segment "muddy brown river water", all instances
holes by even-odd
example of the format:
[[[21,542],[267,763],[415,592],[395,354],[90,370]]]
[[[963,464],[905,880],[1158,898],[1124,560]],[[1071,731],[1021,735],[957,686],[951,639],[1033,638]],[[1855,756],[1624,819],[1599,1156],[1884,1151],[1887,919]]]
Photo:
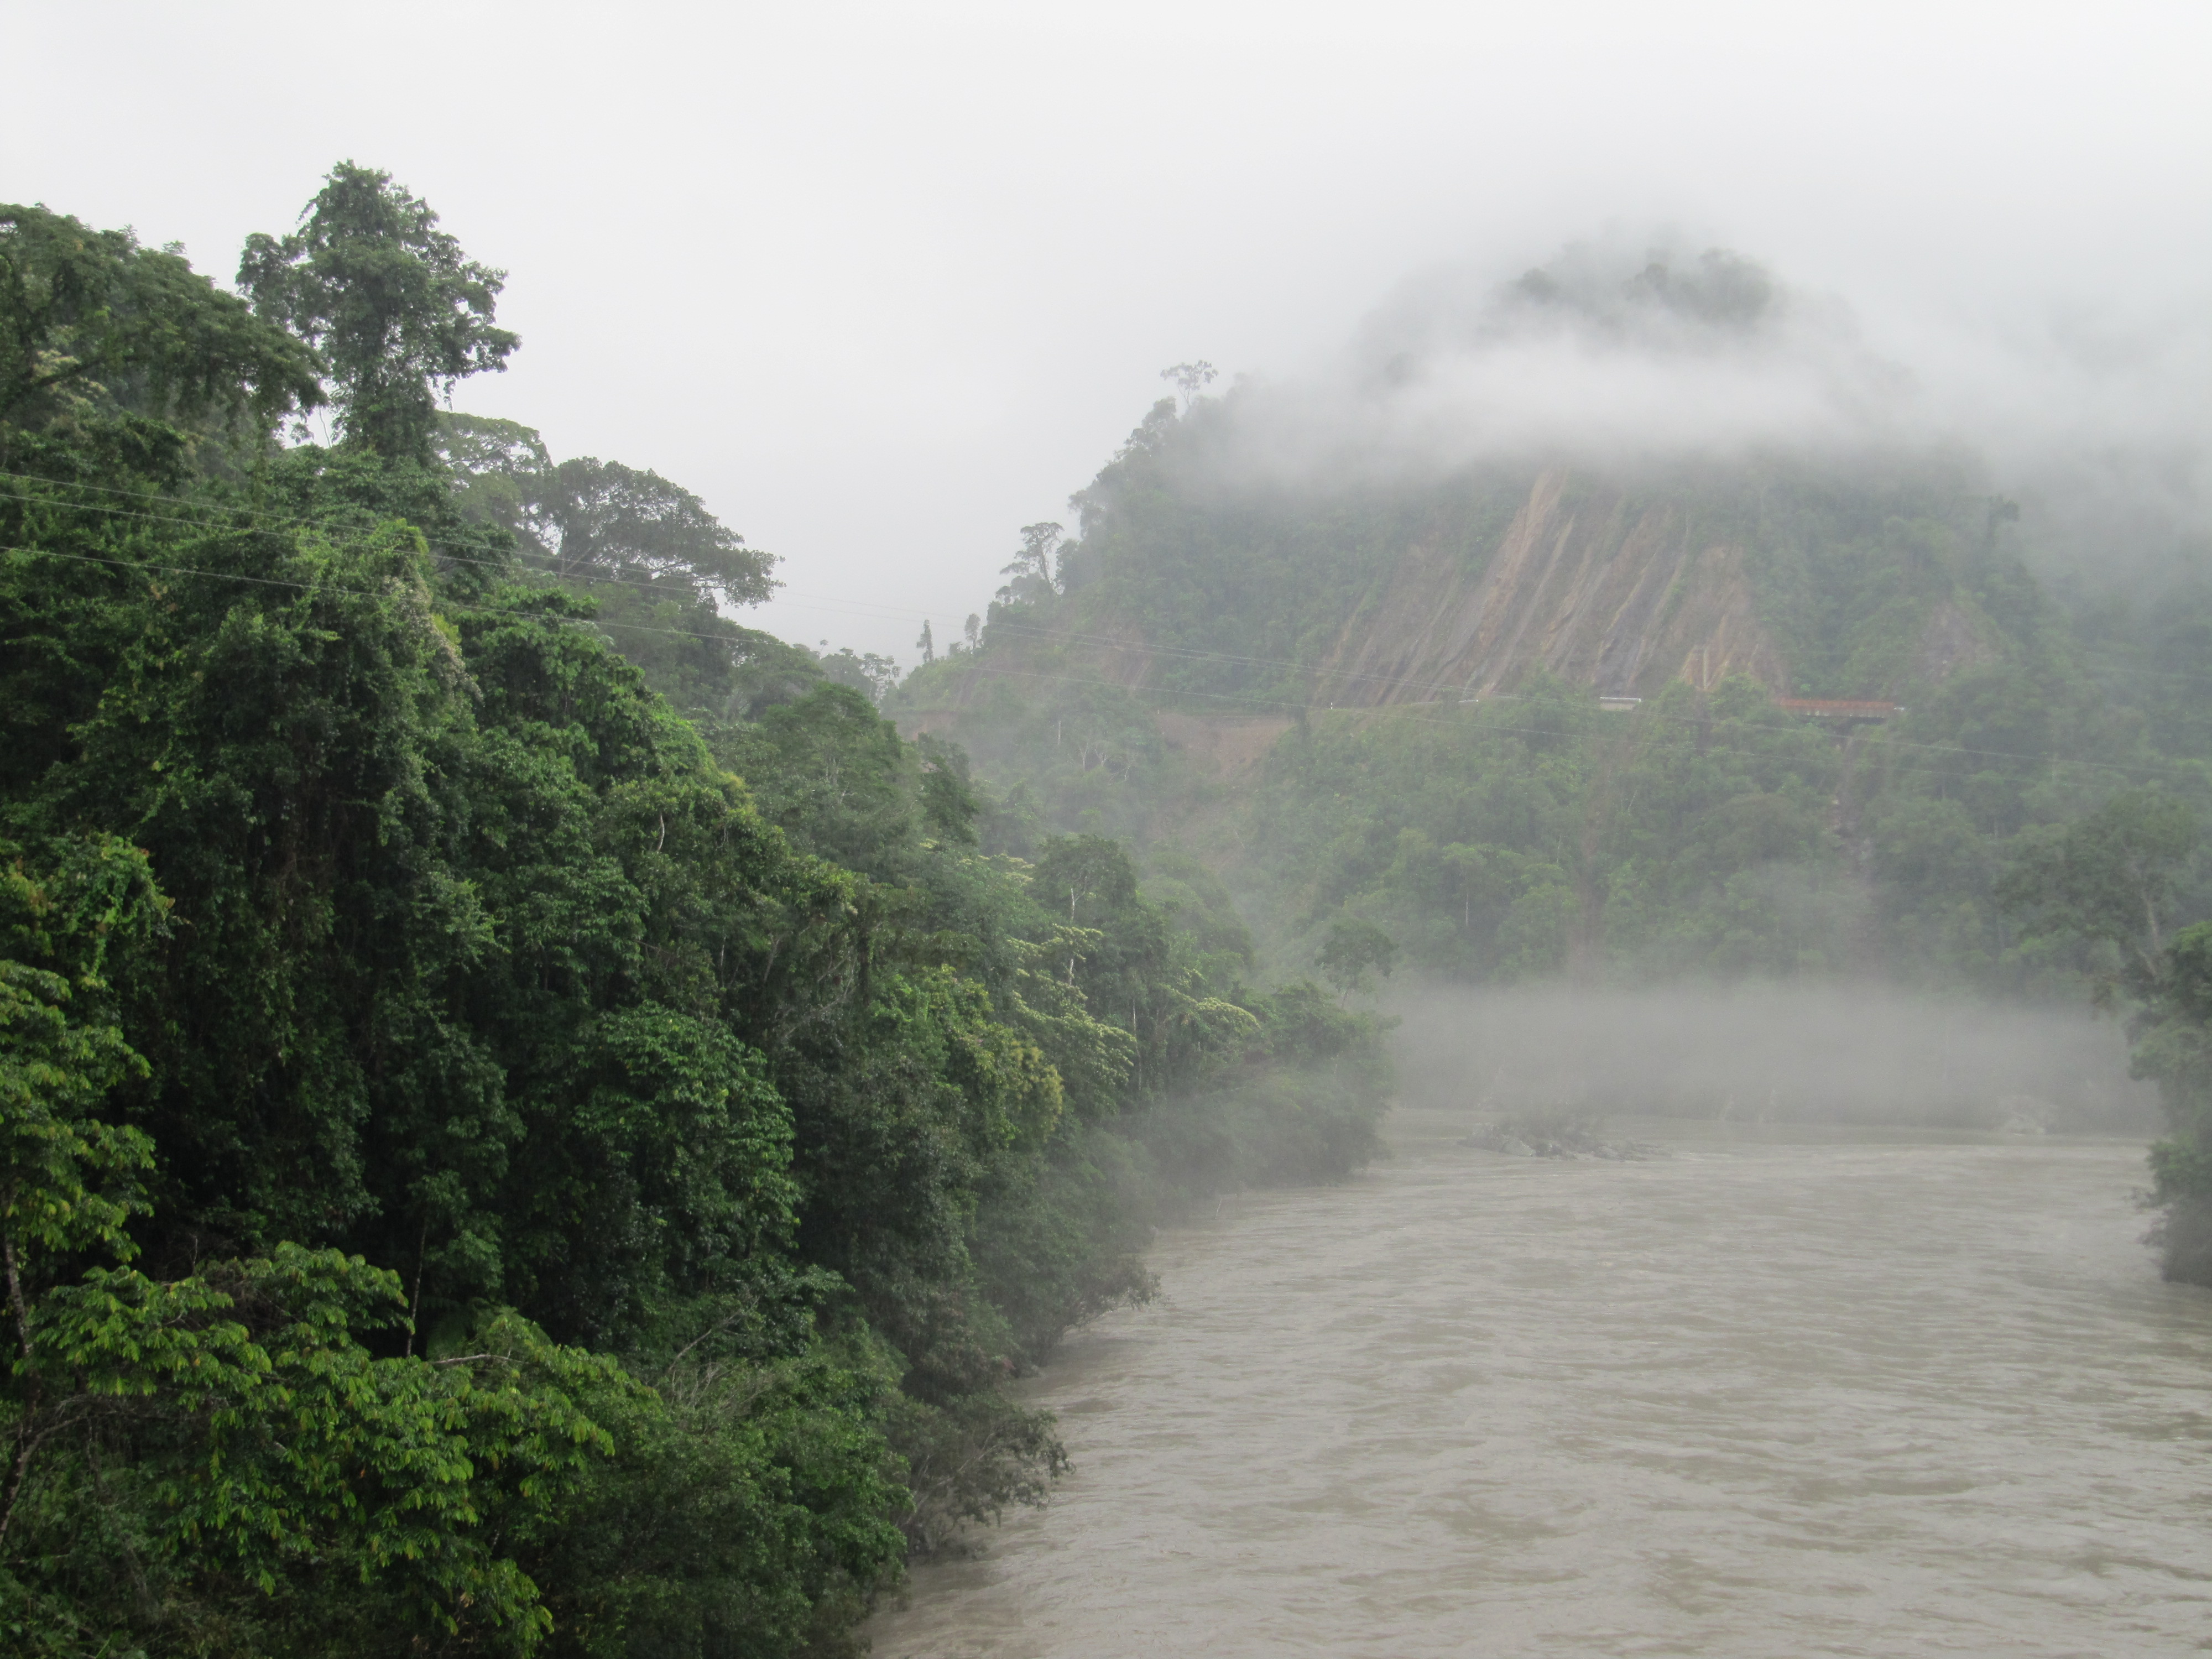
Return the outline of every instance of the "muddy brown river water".
[[[1048,1509],[1010,1518],[975,1558],[918,1567],[905,1602],[872,1624],[877,1659],[1022,1659],[1087,1656],[2156,1655],[2212,1652],[2212,1292],[2162,1285],[2142,1245],[2141,1145],[2063,1139],[2008,1141],[1637,1127],[1675,1152],[1641,1164],[1513,1158],[1449,1145],[1455,1121],[1402,1114],[1389,1125],[1397,1155],[1349,1186],[1251,1195],[1158,1244],[1162,1297],[1079,1334],[1030,1395],[1058,1413],[1077,1466]]]

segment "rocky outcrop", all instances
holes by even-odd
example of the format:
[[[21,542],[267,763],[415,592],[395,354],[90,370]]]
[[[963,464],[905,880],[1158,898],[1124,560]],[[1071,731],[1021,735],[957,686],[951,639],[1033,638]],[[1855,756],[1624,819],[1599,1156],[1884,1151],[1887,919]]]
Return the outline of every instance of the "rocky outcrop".
[[[1163,709],[1156,712],[1153,719],[1168,746],[1182,753],[1201,775],[1222,780],[1241,779],[1259,764],[1279,738],[1294,725],[1286,716],[1206,716]]]
[[[1937,685],[1956,672],[1981,665],[1997,654],[1972,617],[1955,601],[1946,599],[1933,608],[1917,641],[1913,668],[1918,680]]]
[[[1755,611],[1739,547],[1696,533],[1679,504],[1639,504],[1621,489],[1590,486],[1563,467],[1543,471],[1489,557],[1478,560],[1452,550],[1448,526],[1407,550],[1377,595],[1348,622],[1316,677],[1316,701],[1349,706],[1467,700],[1508,689],[1539,667],[1610,696],[1649,696],[1677,677],[1709,685],[1732,673],[1746,674],[1778,690],[1787,684],[1780,657]]]

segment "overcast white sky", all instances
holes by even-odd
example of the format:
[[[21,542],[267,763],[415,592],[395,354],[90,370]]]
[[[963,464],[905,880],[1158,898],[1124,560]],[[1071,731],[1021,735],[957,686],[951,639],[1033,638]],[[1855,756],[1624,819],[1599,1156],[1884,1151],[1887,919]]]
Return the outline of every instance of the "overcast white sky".
[[[2203,326],[2212,288],[2212,5],[2192,3],[1491,3],[732,4],[143,5],[0,2],[9,72],[0,106],[0,199],[27,199],[168,241],[226,280],[246,232],[284,230],[336,159],[381,166],[435,206],[472,255],[510,271],[501,316],[526,342],[509,373],[464,385],[459,406],[538,425],[555,449],[648,465],[696,490],[734,528],[782,556],[787,592],[754,619],[788,636],[913,656],[923,614],[944,638],[986,599],[1024,522],[1056,517],[1161,390],[1158,370],[1188,357],[1279,377],[1334,349],[1400,279],[1449,261],[1515,271],[1608,224],[1679,223],[1850,301],[1876,347],[1969,380],[1990,360],[1972,342],[2088,341],[2154,355],[2168,326]],[[2026,383],[1985,375],[1996,399]]]

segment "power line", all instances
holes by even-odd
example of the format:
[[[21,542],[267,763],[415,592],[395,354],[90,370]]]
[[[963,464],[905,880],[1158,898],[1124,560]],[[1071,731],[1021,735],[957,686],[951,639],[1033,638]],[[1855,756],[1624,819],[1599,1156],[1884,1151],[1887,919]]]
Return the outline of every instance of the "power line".
[[[198,505],[166,492],[136,490],[80,480],[58,480],[41,475],[0,469],[0,477],[54,489],[81,489],[190,507]],[[1333,672],[1286,660],[1152,645],[1141,647],[1156,654],[1181,656],[1195,660],[1215,660],[1256,666],[1285,668],[1302,673],[1328,674]],[[813,595],[817,608],[843,608],[862,612],[933,619],[957,610],[959,606],[925,609]],[[2147,669],[2107,664],[2091,671],[2212,684],[2212,674],[2179,670]],[[994,626],[1045,637],[1092,643],[1120,644],[1110,637],[1001,621]],[[469,545],[434,538],[410,525],[428,547],[443,551],[450,562],[493,568],[505,568],[501,562],[463,556],[457,550]],[[1447,682],[1419,682],[1407,677],[1352,674],[1338,671],[1337,678],[1432,690],[1455,689]],[[302,518],[277,519],[270,528],[280,526],[328,532],[322,521]],[[625,578],[562,575],[562,579],[605,585],[619,585]],[[128,510],[76,502],[76,509],[124,514]],[[143,515],[152,520],[190,526],[193,520],[162,515]],[[209,503],[198,510],[212,512],[251,510]],[[788,598],[797,598],[802,592],[776,582]]]
[[[0,544],[0,550],[122,569],[287,588],[303,592],[333,590],[353,598],[379,598],[387,591],[74,553],[19,544]],[[504,608],[433,602],[433,613],[471,616],[573,628],[586,634],[606,628],[728,643],[726,636],[639,624],[600,623],[597,618],[570,618]],[[1107,679],[977,665],[969,673],[1099,687],[1140,696],[1144,689],[1122,686]],[[1158,696],[1190,696],[1293,711],[1310,708],[1310,705],[1237,693],[1178,691],[1153,694]],[[1433,703],[1401,703],[1341,712],[1377,714],[1414,723],[1442,726],[1460,723],[1404,712],[1411,708],[1440,706]],[[1593,729],[1564,732],[1551,728],[1507,726],[1486,720],[1481,727],[1486,732],[1545,738],[1589,737]],[[2148,769],[2110,763],[2047,757],[2040,763],[2120,773],[2186,770],[2186,765]],[[1790,758],[1740,746],[1707,744],[1699,750],[1700,756],[1717,754],[1769,762]],[[1949,775],[1948,769],[1890,760],[1888,769],[1932,775]],[[1773,727],[1776,735],[1801,735],[1802,728]],[[1481,701],[1532,701],[1528,699],[1498,697]],[[1482,704],[1471,702],[1456,706],[1479,708]]]
[[[389,590],[344,586],[341,585],[258,576],[240,573],[62,552],[46,548],[0,544],[0,551],[17,552],[161,574],[178,574],[293,589],[301,592],[334,591],[355,599],[382,597]],[[434,597],[433,614],[490,617],[573,627],[586,632],[611,628],[626,631],[667,635],[727,644],[733,642],[725,635],[630,623],[605,622],[598,618],[562,617],[524,611],[453,603]],[[522,591],[553,594],[562,590],[550,587]]]
[[[1125,686],[1103,678],[1054,674],[1039,671],[978,666],[968,672],[998,678],[1027,679],[1104,688],[1141,698],[1147,689]],[[1381,716],[1397,721],[1439,726],[1456,726],[1462,722],[1410,714],[1409,709],[1447,706],[1431,703],[1377,704],[1328,712]],[[1176,691],[1154,694],[1162,696],[1197,696],[1285,710],[1314,712],[1310,704],[1228,692]],[[1599,736],[1603,727],[1586,727],[1564,732],[1553,728],[1510,726],[1485,720],[1480,727],[1483,732],[1547,738]],[[1795,759],[1759,750],[1708,742],[1697,751],[1699,756],[1723,755],[1769,763]],[[2150,769],[2111,763],[2051,757],[2040,763],[2053,767],[2069,766],[2126,774]],[[1892,759],[1882,757],[1887,770],[1939,777],[1955,775],[1948,769]],[[1805,728],[1791,726],[1767,728],[1778,736],[1799,736]],[[1484,703],[1506,699],[1486,699],[1452,706],[1479,709]],[[2189,769],[2185,763],[2156,769],[2178,772]],[[1634,736],[1632,726],[1614,735],[1625,740]]]
[[[1360,672],[1300,664],[1293,660],[1150,644],[1133,647],[1149,656],[1275,671],[1389,690],[1462,692],[1466,683]],[[672,590],[649,580],[551,572],[527,563],[448,555],[448,563],[506,573],[516,570],[589,586],[627,587],[667,595]],[[1951,743],[1920,741],[1884,735],[1885,748],[1911,748],[1942,755],[1963,755],[2037,765],[2059,763],[2052,757],[1990,750]],[[1111,648],[1130,648],[1127,642],[1105,635],[1000,619],[994,628],[1040,639]],[[362,532],[331,533],[327,526],[309,520],[277,520],[278,524],[315,532],[334,546],[362,546],[368,539]],[[93,504],[73,504],[76,509],[216,531],[221,527],[196,525],[193,520]],[[2120,763],[2075,761],[2064,763],[2147,775],[2171,774],[2186,769],[2188,763]],[[147,499],[173,499],[105,485],[63,483],[27,474],[0,471],[0,476],[57,487],[91,489]],[[844,606],[884,615],[933,617],[936,612],[844,599]],[[713,640],[724,636],[610,621],[599,625],[611,629]],[[1663,714],[1652,709],[1642,718],[1691,726],[1705,724],[1696,717]],[[449,549],[461,544],[435,540],[410,525],[407,527],[428,547]],[[233,533],[276,534],[276,526],[232,526]],[[1480,701],[1524,701],[1517,694],[1492,692]],[[1168,695],[1223,697],[1230,694],[1179,690]],[[10,550],[44,552],[51,550],[20,547]]]
[[[278,535],[286,529],[312,532],[333,546],[362,546],[368,539],[364,532],[336,531],[326,521],[304,519],[279,519],[264,523],[223,526],[169,514],[161,514],[95,503],[64,503],[68,511],[98,513],[147,522],[174,525],[210,535]],[[450,550],[473,544],[459,544],[431,537],[404,520],[386,520],[400,524],[451,564],[502,572],[516,569],[596,586],[632,586],[665,594],[672,590],[653,580],[609,575],[577,574],[541,569],[520,555],[515,561],[465,557]],[[249,509],[220,507],[211,504],[203,510],[211,513],[243,513]],[[0,477],[26,478],[32,475],[0,472]],[[116,491],[124,494],[155,499],[145,492]],[[104,489],[107,486],[73,485],[69,487]]]

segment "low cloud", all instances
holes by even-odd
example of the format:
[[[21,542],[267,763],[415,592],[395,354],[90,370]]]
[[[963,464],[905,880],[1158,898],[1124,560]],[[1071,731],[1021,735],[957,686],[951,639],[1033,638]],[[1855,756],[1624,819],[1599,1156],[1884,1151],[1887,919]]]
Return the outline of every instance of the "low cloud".
[[[2158,1122],[2155,1091],[2127,1079],[2125,1036],[2118,1023],[2077,1010],[1928,997],[1872,988],[1759,984],[1730,989],[1674,987],[1650,989],[1408,988],[1393,999],[1392,1010],[1407,1017],[1399,1040],[1401,1092],[1416,1104],[1463,1109],[1470,1123],[1553,1111],[1601,1116],[1646,1115],[1772,1123],[1869,1123],[2132,1133],[2148,1132]]]
[[[1723,248],[1620,238],[1573,245],[1546,264],[1509,276],[1467,266],[1439,270],[1405,283],[1368,318],[1348,348],[1310,380],[1249,386],[1236,412],[1238,461],[1265,471],[1377,472],[1443,469],[1489,460],[1589,459],[1609,464],[1928,440],[1912,375],[1869,348],[1848,309],[1836,300],[1794,289],[1756,261]]]
[[[1990,489],[2026,498],[2049,548],[2113,562],[2180,548],[2211,524],[2204,459],[2212,450],[2212,321],[2193,307],[2130,317],[2081,306],[1966,316],[1889,315],[1873,326],[1839,296],[1793,280],[1746,254],[1677,234],[1658,234],[1580,241],[1534,268],[1458,265],[1406,282],[1373,312],[1346,347],[1304,376],[1244,380],[1213,412],[1218,428],[1206,454],[1225,480],[1318,484],[1443,472],[1471,465],[1569,461],[1619,469],[1735,462],[1763,455],[1834,464],[1940,452],[1978,461]]]

